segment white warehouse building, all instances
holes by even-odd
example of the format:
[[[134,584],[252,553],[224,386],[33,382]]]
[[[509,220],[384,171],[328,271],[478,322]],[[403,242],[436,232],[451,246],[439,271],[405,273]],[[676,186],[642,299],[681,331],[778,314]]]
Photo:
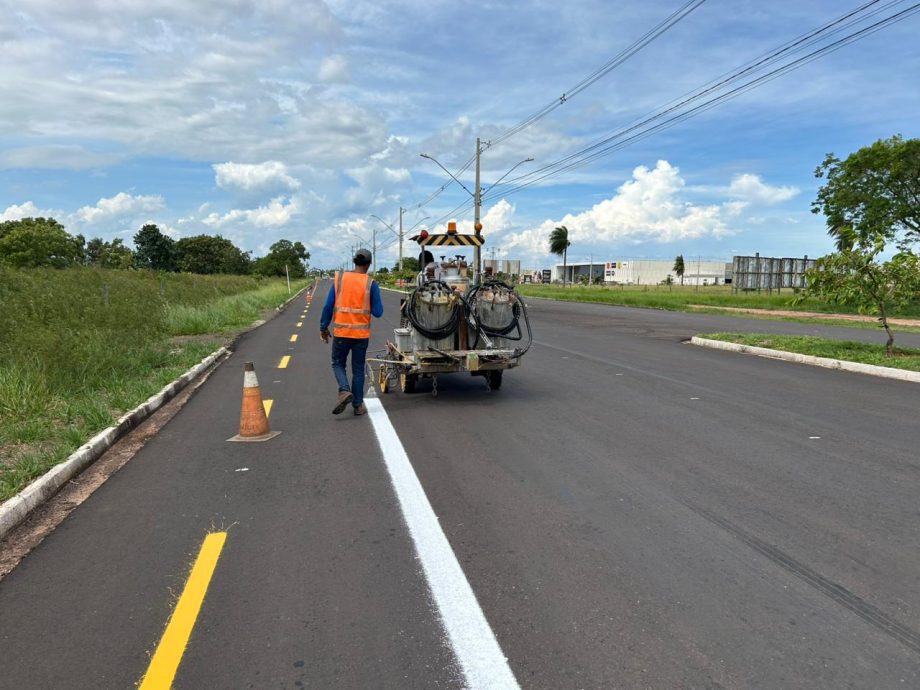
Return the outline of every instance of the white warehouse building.
[[[584,262],[569,264],[565,267],[566,282],[579,282],[591,274],[594,279],[602,278],[605,283],[612,284],[655,285],[665,282],[669,274],[677,285],[682,281],[673,270],[674,261],[659,259],[626,259],[622,260],[592,263]],[[731,264],[721,260],[705,259],[685,259],[683,285],[703,285],[724,284],[727,278],[731,279]],[[563,282],[563,264],[557,264],[553,271],[553,282]]]

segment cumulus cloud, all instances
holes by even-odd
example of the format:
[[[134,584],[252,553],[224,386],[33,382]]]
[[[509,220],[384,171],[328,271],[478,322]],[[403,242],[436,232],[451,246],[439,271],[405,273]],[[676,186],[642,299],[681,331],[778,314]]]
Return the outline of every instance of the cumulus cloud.
[[[19,220],[29,217],[55,217],[55,211],[39,209],[31,200],[18,205],[14,204],[7,207],[4,211],[0,212],[0,222],[15,220]]]
[[[600,243],[622,243],[637,244],[647,242],[667,243],[709,236],[722,237],[735,231],[728,222],[739,214],[743,207],[734,202],[722,204],[698,205],[682,199],[685,182],[678,169],[662,159],[652,170],[642,165],[634,169],[632,178],[619,187],[615,195],[580,213],[568,214],[557,220],[547,220],[536,227],[513,233],[502,239],[503,246],[523,252],[529,259],[548,255],[547,238],[554,227],[564,225],[569,229],[571,241],[589,244]]]
[[[727,195],[740,201],[752,204],[773,205],[787,201],[798,195],[801,191],[795,186],[771,186],[763,182],[758,175],[748,173],[736,176],[726,190]]]
[[[212,229],[220,229],[228,225],[247,223],[260,228],[286,226],[299,211],[299,204],[296,199],[279,196],[271,200],[268,204],[252,209],[234,209],[224,214],[213,212],[200,221]]]
[[[411,183],[411,175],[408,169],[402,168],[391,168],[384,165],[373,164],[364,167],[348,169],[345,174],[358,184],[347,191],[345,197],[348,203],[353,205],[368,204],[375,206],[399,201],[398,189]]]
[[[121,192],[110,198],[102,198],[93,206],[84,206],[77,210],[74,216],[74,220],[87,224],[92,224],[163,209],[165,205],[163,197],[159,195],[132,195],[125,192]]]
[[[216,184],[223,189],[238,189],[246,192],[259,191],[282,188],[293,190],[299,189],[301,185],[299,181],[288,174],[287,166],[279,161],[267,161],[259,164],[245,164],[230,162],[213,165]]]

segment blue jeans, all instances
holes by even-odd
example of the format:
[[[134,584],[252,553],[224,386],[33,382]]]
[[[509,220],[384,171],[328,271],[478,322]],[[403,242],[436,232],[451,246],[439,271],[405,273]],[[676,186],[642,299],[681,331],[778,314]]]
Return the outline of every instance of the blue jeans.
[[[351,338],[333,337],[332,348],[332,366],[338,386],[340,392],[352,390],[353,398],[352,405],[357,408],[363,401],[365,378],[365,362],[369,339],[363,338]],[[349,352],[351,352],[352,382],[350,387],[346,372],[346,362]]]

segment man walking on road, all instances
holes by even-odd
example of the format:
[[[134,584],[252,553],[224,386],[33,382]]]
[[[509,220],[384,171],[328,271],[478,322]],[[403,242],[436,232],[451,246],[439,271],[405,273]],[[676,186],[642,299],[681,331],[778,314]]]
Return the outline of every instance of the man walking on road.
[[[340,414],[352,402],[355,415],[364,415],[368,411],[363,401],[366,353],[371,332],[371,316],[378,318],[384,314],[379,285],[367,275],[372,259],[371,251],[360,249],[354,254],[354,271],[335,273],[333,288],[329,292],[320,321],[321,339],[327,344],[330,339],[330,322],[332,326],[332,366],[339,389],[338,399],[332,414]],[[346,359],[351,352],[352,383],[350,387],[346,371]]]

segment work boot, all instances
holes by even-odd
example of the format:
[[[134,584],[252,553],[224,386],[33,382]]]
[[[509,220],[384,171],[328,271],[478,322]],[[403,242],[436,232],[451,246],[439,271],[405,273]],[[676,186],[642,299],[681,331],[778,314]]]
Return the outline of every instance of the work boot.
[[[342,413],[353,398],[353,394],[349,391],[340,391],[338,397],[337,405],[333,408],[332,413],[336,415]]]
[[[363,402],[354,408],[354,415],[359,416],[367,414],[367,410],[366,406]]]

